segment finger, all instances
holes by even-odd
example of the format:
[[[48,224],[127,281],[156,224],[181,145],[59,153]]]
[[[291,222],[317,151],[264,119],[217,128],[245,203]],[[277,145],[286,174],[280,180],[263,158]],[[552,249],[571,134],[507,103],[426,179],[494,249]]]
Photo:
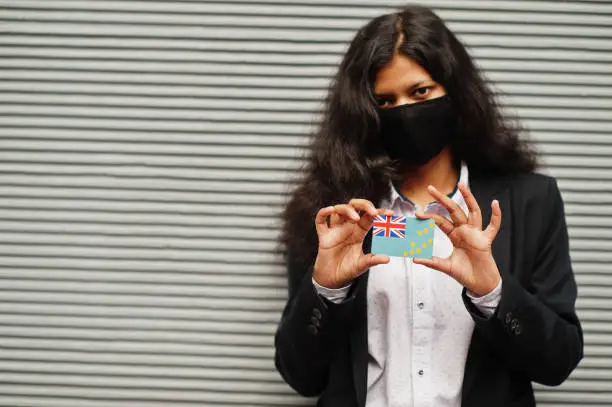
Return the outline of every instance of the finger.
[[[502,214],[501,209],[497,200],[492,201],[492,212],[490,222],[485,230],[485,234],[488,236],[491,241],[493,241],[497,234],[501,226],[501,222]]]
[[[377,265],[389,263],[390,259],[388,255],[379,255],[370,253],[370,254],[363,255],[359,258],[358,263],[358,268],[361,274],[369,268]]]
[[[450,258],[441,258],[435,256],[429,259],[423,258],[414,258],[412,263],[420,264],[433,269],[440,271],[444,273],[452,276],[452,266],[451,268],[452,263]]]
[[[421,211],[417,211],[416,214],[417,218],[424,219],[432,219],[435,223],[446,235],[450,235],[452,231],[453,231],[455,227],[451,221],[444,217],[440,215],[432,213],[425,213]]]
[[[344,217],[345,219],[350,220],[354,222],[358,222],[360,219],[360,217],[356,210],[351,206],[347,204],[340,204],[334,206],[334,212]]]
[[[372,217],[375,217],[378,213],[376,208],[372,202],[368,200],[364,199],[359,199],[355,198],[357,199],[353,199],[349,202],[349,206],[350,205],[358,211],[363,211],[365,212]]]
[[[481,211],[477,202],[475,198],[471,192],[466,185],[462,181],[458,185],[461,193],[467,205],[469,213],[468,222],[472,225],[476,227],[480,230],[482,230],[482,218]]]
[[[325,233],[328,229],[327,218],[334,212],[334,208],[330,206],[331,207],[326,207],[319,210],[316,216],[315,220],[315,224],[318,235]]]
[[[372,226],[373,222],[374,222],[375,216],[373,217],[369,215],[369,212],[368,212],[361,217],[361,219],[358,224],[365,232],[369,231]],[[376,209],[376,214],[391,216],[393,215],[393,211],[386,209],[378,208],[380,209]]]
[[[329,226],[332,227],[333,227],[341,223],[342,223],[342,219],[341,215],[337,214],[338,213],[333,213],[329,218]]]
[[[466,223],[468,219],[464,212],[459,206],[459,205],[447,196],[443,194],[439,191],[433,186],[429,184],[428,190],[431,195],[445,207],[446,207],[450,215],[453,222],[456,226],[459,226]]]

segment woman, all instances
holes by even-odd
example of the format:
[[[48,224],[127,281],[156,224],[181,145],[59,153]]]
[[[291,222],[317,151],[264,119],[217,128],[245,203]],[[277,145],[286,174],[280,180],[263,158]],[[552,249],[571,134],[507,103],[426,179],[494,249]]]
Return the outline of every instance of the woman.
[[[377,17],[359,31],[346,52],[329,95],[323,122],[313,141],[308,166],[285,211],[282,243],[286,246],[289,280],[289,298],[276,334],[276,365],[283,378],[302,396],[319,396],[319,406],[454,406],[535,406],[531,382],[553,385],[562,384],[583,356],[582,330],[575,312],[576,286],[571,266],[562,200],[555,179],[534,173],[538,161],[532,147],[519,137],[518,129],[502,117],[488,88],[462,45],[433,12],[422,7],[410,7],[400,12]],[[433,259],[392,258],[371,253],[371,226],[377,214],[412,216],[436,222]]]

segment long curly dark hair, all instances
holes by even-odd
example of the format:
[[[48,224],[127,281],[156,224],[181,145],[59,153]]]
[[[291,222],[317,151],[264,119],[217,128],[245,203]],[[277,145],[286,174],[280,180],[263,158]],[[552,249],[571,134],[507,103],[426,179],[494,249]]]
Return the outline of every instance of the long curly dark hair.
[[[537,165],[537,152],[527,140],[520,138],[521,129],[515,120],[502,115],[494,96],[464,47],[438,16],[432,10],[418,6],[410,6],[398,12],[377,17],[360,29],[350,44],[329,89],[321,124],[313,137],[308,153],[307,163],[283,213],[283,224],[280,242],[288,259],[305,273],[316,257],[318,244],[314,221],[318,209],[333,204],[344,203],[355,197],[370,199],[375,204],[389,192],[390,182],[398,181],[401,175],[397,166],[386,155],[379,142],[378,106],[373,94],[376,73],[391,61],[396,50],[415,60],[431,75],[432,79],[444,87],[459,116],[459,137],[450,148],[455,162],[464,161],[472,174],[508,174],[533,171]]]

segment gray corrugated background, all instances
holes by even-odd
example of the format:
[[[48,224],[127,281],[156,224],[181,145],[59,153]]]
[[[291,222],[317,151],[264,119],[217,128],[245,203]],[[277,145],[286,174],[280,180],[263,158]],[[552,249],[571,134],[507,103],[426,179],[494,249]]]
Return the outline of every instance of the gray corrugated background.
[[[0,383],[0,406],[103,407],[293,405],[309,402],[294,396],[273,369],[273,333],[286,297],[283,267],[273,255],[279,212],[291,177],[300,164],[299,155],[339,58],[356,29],[372,17],[388,10],[384,1],[363,0],[307,1],[234,1],[0,0]],[[585,327],[586,356],[581,366],[561,389],[537,388],[541,406],[612,406],[612,114],[612,3],[608,1],[428,1],[470,47],[478,63],[507,95],[507,104],[525,120],[562,189],[570,228],[572,255],[580,288],[579,311]]]

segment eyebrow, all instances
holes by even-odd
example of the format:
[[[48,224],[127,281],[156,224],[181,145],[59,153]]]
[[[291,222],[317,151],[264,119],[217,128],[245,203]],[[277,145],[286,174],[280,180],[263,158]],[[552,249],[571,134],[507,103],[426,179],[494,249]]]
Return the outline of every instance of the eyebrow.
[[[433,80],[428,79],[424,79],[410,85],[407,89],[409,91],[413,90],[428,82],[433,82]],[[391,96],[395,94],[393,93],[377,93],[375,92],[374,96],[377,97]]]

